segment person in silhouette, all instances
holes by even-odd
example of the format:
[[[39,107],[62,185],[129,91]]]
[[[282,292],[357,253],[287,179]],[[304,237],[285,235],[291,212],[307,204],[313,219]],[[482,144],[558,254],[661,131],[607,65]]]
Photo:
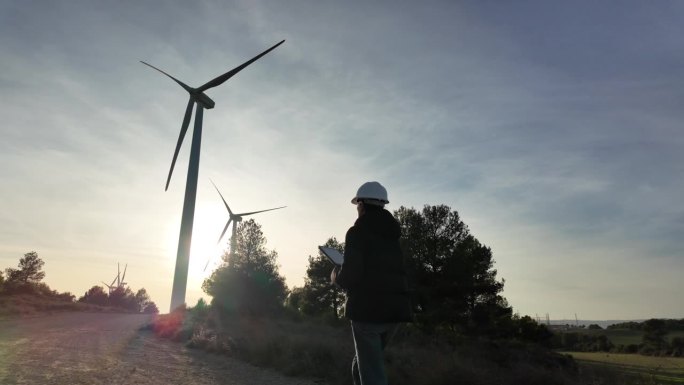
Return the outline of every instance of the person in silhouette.
[[[355,385],[387,385],[387,380],[384,363],[384,349],[399,324],[403,322],[410,322],[412,318],[410,300],[402,253],[399,242],[401,231],[399,223],[383,206],[389,203],[386,190],[379,182],[367,182],[360,187],[351,202],[357,206],[358,218],[346,234],[343,264],[331,271],[331,281],[346,292],[345,317],[351,320],[352,333],[355,346],[355,355],[352,362],[352,376]]]

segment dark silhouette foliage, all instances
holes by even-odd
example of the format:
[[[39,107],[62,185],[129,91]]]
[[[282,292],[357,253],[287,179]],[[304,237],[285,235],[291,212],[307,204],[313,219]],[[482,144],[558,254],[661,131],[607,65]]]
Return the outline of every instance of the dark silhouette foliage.
[[[74,302],[75,296],[68,292],[60,292],[53,290],[45,283],[40,281],[46,276],[42,269],[45,263],[34,250],[25,254],[20,260],[17,269],[9,268],[5,269],[6,275],[0,274],[0,296],[7,297],[15,297],[7,303],[22,304],[18,307],[14,306],[10,306],[4,310],[11,309],[20,312],[50,309],[66,309],[73,308],[68,305]]]
[[[142,288],[134,295],[131,289],[127,287],[118,287],[108,293],[100,286],[93,286],[81,297],[77,300],[80,302],[102,306],[107,306],[138,313],[158,313],[158,309],[155,303],[152,301],[147,293],[146,289]]]
[[[78,301],[81,302],[93,304],[103,306],[107,306],[109,303],[109,297],[108,295],[101,286],[94,286],[88,290]]]
[[[154,302],[150,302],[144,307],[142,312],[146,314],[158,314],[159,312],[159,310],[157,306]]]
[[[609,338],[610,332],[600,333],[599,325],[589,325],[586,332],[578,328],[567,331],[559,331],[554,334],[552,346],[561,350],[590,352],[601,351],[619,353],[639,354],[653,356],[670,356],[679,357],[684,354],[684,339],[676,334],[670,336],[670,333],[677,333],[681,331],[684,320],[670,319],[651,319],[642,322],[632,321],[615,324],[607,326],[607,331],[632,331],[634,335],[641,334],[641,344],[622,344],[614,345]]]
[[[680,357],[684,356],[684,337],[673,337],[670,343],[671,353],[672,356],[676,357]]]
[[[6,277],[4,281],[0,279],[0,293],[7,295],[25,294],[46,297],[62,302],[73,302],[74,296],[68,292],[60,293],[52,289],[46,284],[40,281],[46,276],[42,270],[45,263],[34,250],[25,254],[20,260],[17,269],[9,268],[5,269]]]
[[[8,268],[5,271],[7,277],[6,281],[3,285],[6,293],[34,293],[41,290],[36,285],[46,276],[42,270],[44,262],[34,250],[25,254],[20,260],[18,265],[18,269]]]
[[[253,220],[249,220],[240,224],[237,230],[236,249],[234,253],[225,253],[223,257],[224,263],[212,273],[210,277],[205,280],[202,286],[204,291],[213,298],[211,304],[228,314],[274,315],[282,310],[287,293],[287,289],[284,278],[280,275],[277,263],[277,252],[266,250],[266,240],[259,224]]]
[[[149,306],[153,304],[148,293],[145,288],[140,288],[136,293],[134,297],[135,299],[135,303],[139,312],[150,312],[146,310]]]
[[[315,257],[309,255],[308,262],[308,266],[305,279],[305,284],[303,288],[293,289],[288,305],[295,308],[305,314],[310,315],[330,315],[334,320],[338,318],[342,307],[344,303],[344,293],[340,288],[330,283],[330,273],[334,266],[323,253],[319,251]],[[323,245],[344,252],[344,244],[339,242],[335,237],[331,237]]]
[[[411,208],[401,207],[393,213],[402,227],[402,241],[418,324],[426,328],[443,327],[456,331],[472,334],[491,334],[506,328],[511,321],[512,309],[501,295],[504,285],[504,280],[498,281],[491,249],[480,243],[470,232],[467,226],[461,220],[457,212],[444,205],[434,206],[425,205],[421,212]]]
[[[131,289],[127,287],[118,287],[110,292],[109,297],[109,305],[115,307],[129,310],[134,311],[138,311],[139,307],[135,300],[135,297]]]
[[[642,340],[642,345],[640,351],[643,354],[657,354],[662,351],[666,350],[668,345],[665,337],[667,333],[667,329],[665,321],[661,319],[650,319],[645,321],[642,326],[644,333]]]
[[[607,352],[614,351],[616,348],[612,342],[608,338],[605,334],[588,334],[584,332],[565,332],[558,333],[554,336],[552,346],[555,348],[569,351],[588,352]]]
[[[642,330],[642,324],[641,322],[633,321],[628,321],[630,322],[625,322],[613,324],[607,326],[607,329],[621,329],[638,330]]]

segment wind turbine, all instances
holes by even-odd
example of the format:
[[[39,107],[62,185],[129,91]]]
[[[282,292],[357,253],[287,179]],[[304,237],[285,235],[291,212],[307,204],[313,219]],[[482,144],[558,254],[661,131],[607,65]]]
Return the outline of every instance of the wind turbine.
[[[118,274],[117,277],[114,278],[111,284],[108,285],[108,284],[103,281],[101,281],[108,289],[110,295],[112,291],[113,291],[115,287],[114,284],[116,281],[118,277]]]
[[[211,182],[214,186],[216,190],[219,194],[225,206],[229,213],[229,219],[224,228],[217,242],[218,243],[221,241],[232,221],[233,225],[232,231],[230,251],[231,255],[234,255],[236,246],[236,240],[237,224],[242,221],[243,217],[259,213],[280,209],[285,208],[285,206],[263,210],[237,214],[233,213],[226,201],[217,187],[212,180]],[[205,270],[208,265],[209,261],[208,260],[205,266]]]
[[[200,153],[202,127],[203,109],[213,109],[216,103],[204,93],[204,92],[223,83],[246,67],[283,43],[284,39],[270,48],[239,66],[219,76],[199,87],[193,88],[161,70],[145,62],[141,62],[169,77],[189,93],[189,99],[167,179],[165,192],[168,188],[170,180],[181,145],[188,128],[194,104],[197,104],[191,149],[186,185],[178,247],[171,301],[171,311],[185,303],[185,299],[194,214]]]
[[[112,291],[118,288],[123,288],[123,286],[127,284],[124,281],[126,273],[127,268],[127,264],[126,263],[123,275],[124,276],[121,276],[120,267],[120,263],[117,263],[117,274],[113,280],[111,284],[108,284],[103,281],[101,281],[109,290],[110,295]]]
[[[126,263],[125,268],[123,274],[121,277],[120,281],[117,282],[117,284],[119,288],[123,288],[126,283],[127,282],[124,282],[125,277],[127,268],[127,264]],[[118,263],[118,267],[120,270],[120,266]]]

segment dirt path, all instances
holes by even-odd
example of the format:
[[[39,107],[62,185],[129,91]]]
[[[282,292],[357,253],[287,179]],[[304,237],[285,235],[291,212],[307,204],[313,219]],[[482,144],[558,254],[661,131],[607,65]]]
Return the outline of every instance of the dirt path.
[[[159,384],[222,384],[241,385],[254,384],[275,385],[314,384],[310,381],[290,378],[229,358],[186,348],[181,344],[157,338],[148,332],[138,332],[138,327],[148,320],[150,316],[129,314],[63,313],[16,319],[0,320],[0,384]]]

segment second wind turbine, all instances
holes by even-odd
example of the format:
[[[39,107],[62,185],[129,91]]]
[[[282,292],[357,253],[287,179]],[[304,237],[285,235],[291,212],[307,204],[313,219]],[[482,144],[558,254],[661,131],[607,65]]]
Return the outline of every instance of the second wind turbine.
[[[268,53],[284,42],[283,40],[270,48],[239,66],[219,76],[199,87],[193,88],[161,70],[145,62],[141,62],[169,77],[187,91],[190,95],[166,183],[167,190],[183,139],[188,129],[194,104],[197,104],[185,193],[182,216],[179,240],[170,307],[171,311],[185,303],[185,298],[187,282],[194,213],[196,197],[200,151],[202,128],[203,109],[214,109],[215,102],[204,93],[209,89],[220,85],[252,63]]]

